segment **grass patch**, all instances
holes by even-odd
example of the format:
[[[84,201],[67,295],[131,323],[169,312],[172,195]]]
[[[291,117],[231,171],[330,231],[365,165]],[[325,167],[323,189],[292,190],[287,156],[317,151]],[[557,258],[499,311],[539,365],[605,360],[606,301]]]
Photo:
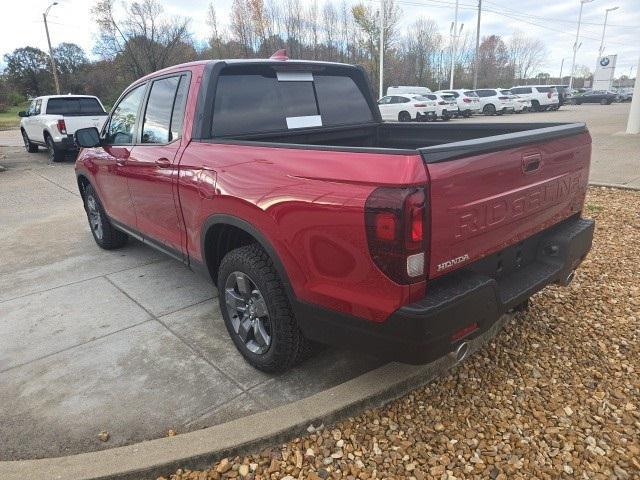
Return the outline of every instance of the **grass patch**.
[[[5,112],[0,112],[0,130],[6,130],[14,128],[18,128],[20,124],[20,118],[17,113],[22,110],[26,110],[28,107],[28,101],[26,103],[11,107]]]
[[[586,211],[589,213],[597,213],[601,211],[602,211],[603,207],[600,205],[589,203],[588,202],[585,206]]]

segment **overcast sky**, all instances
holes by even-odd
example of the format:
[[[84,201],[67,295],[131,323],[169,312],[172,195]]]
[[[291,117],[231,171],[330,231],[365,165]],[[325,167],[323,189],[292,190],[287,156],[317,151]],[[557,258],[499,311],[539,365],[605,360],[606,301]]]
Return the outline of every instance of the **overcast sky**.
[[[483,0],[481,35],[497,34],[507,38],[517,29],[544,42],[548,50],[547,58],[541,70],[555,75],[559,74],[561,62],[565,58],[564,73],[569,73],[573,43],[575,38],[580,0]],[[605,54],[618,54],[616,76],[629,74],[631,67],[635,76],[640,55],[640,0],[595,0],[584,5],[581,38],[582,45],[578,52],[577,63],[587,65],[592,71],[595,66],[606,8],[618,6],[619,10],[610,12],[605,41]],[[48,47],[41,15],[51,0],[12,0],[12,11],[4,8],[0,17],[0,56],[16,48],[29,45],[44,49]],[[92,50],[97,28],[89,11],[94,0],[58,0],[59,4],[51,9],[48,19],[52,43],[73,42],[84,48],[90,57],[94,57]],[[455,0],[396,0],[403,12],[401,26],[406,27],[421,15],[437,22],[442,33],[448,35],[454,15]],[[197,42],[204,42],[208,36],[206,17],[208,0],[161,0],[167,13],[191,17],[191,29]],[[459,21],[465,24],[462,32],[475,30],[478,0],[460,0]],[[219,22],[225,23],[232,0],[216,0]],[[354,5],[358,0],[345,0]],[[377,5],[377,1],[363,0]],[[343,0],[333,0],[337,4]]]

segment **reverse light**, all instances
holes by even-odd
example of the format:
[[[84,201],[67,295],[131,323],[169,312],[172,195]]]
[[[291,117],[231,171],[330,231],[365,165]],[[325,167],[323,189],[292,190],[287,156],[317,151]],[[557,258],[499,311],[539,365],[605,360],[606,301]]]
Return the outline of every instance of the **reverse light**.
[[[57,128],[61,134],[67,134],[66,127],[66,125],[64,119],[61,119],[57,120]]]
[[[382,187],[372,191],[365,204],[365,222],[369,251],[374,262],[389,278],[398,283],[404,284],[422,281],[425,277],[425,265],[428,258],[426,255],[428,224],[425,189],[421,188],[392,188]]]

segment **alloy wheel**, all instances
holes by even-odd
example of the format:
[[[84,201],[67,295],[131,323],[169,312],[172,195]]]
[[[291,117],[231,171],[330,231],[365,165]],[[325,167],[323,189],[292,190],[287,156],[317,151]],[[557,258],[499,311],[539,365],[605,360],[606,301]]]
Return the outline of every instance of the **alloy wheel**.
[[[89,195],[86,202],[87,206],[87,212],[91,229],[97,238],[101,240],[103,236],[103,231],[102,220],[95,197],[93,195]]]
[[[225,283],[225,301],[228,314],[234,331],[250,352],[258,355],[265,354],[271,345],[272,335],[270,317],[265,299],[253,280],[245,273],[236,271],[230,274]]]

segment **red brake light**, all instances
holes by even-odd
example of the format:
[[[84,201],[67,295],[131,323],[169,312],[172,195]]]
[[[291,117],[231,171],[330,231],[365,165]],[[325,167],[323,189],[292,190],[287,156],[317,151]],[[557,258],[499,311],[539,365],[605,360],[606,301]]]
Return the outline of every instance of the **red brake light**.
[[[466,103],[471,103],[471,99],[465,97],[464,99],[463,97],[463,102]]]
[[[499,99],[502,100],[507,100],[510,98],[507,96],[500,96]]]
[[[57,122],[57,127],[60,133],[62,134],[66,134],[66,125],[64,119],[59,119]]]
[[[393,281],[404,284],[418,282],[424,280],[427,263],[427,243],[428,224],[425,189],[419,188],[392,188],[382,187],[372,191],[365,204],[365,221],[367,237],[370,254],[375,264]]]
[[[455,342],[465,337],[471,333],[479,328],[479,326],[477,322],[475,322],[457,331],[452,335],[451,340],[453,342]]]

